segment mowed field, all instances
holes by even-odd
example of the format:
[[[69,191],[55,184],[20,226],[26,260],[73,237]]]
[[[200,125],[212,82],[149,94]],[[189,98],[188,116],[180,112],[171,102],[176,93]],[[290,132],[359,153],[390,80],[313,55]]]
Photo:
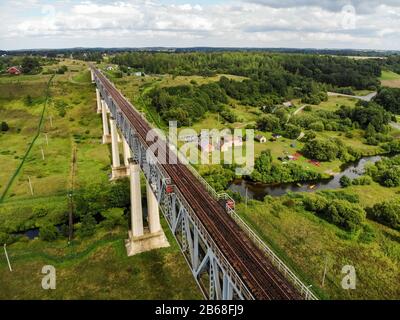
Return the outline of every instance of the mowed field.
[[[381,79],[382,86],[394,88],[400,88],[400,75],[391,71],[382,71],[382,75],[380,81]]]
[[[127,237],[126,227],[110,231],[98,226],[95,236],[85,239],[74,239],[69,245],[64,237],[50,243],[38,238],[31,240],[23,236],[7,247],[13,269],[10,274],[3,251],[0,255],[0,299],[202,299],[201,295],[185,262],[166,225],[164,225],[171,247],[127,258],[124,242]],[[43,67],[45,73],[57,69],[62,65],[67,65],[69,70],[63,75],[56,75],[50,86],[50,95],[39,136],[0,206],[0,226],[13,232],[23,233],[27,230],[49,224],[57,225],[64,222],[69,209],[68,194],[72,187],[71,182],[75,180],[74,189],[78,190],[93,184],[108,184],[111,171],[110,146],[101,144],[102,132],[101,116],[96,113],[95,89],[90,79],[90,73],[85,63],[66,59],[57,64]],[[0,121],[6,121],[11,130],[0,134],[0,194],[4,193],[5,188],[21,162],[37,132],[45,103],[45,89],[51,75],[41,75],[16,77],[0,76]],[[41,288],[42,266],[51,264],[57,268],[57,290],[47,292]],[[75,147],[77,160],[75,176],[72,180],[72,157]],[[38,208],[49,213],[38,218],[37,213]],[[33,196],[28,182],[31,181]]]

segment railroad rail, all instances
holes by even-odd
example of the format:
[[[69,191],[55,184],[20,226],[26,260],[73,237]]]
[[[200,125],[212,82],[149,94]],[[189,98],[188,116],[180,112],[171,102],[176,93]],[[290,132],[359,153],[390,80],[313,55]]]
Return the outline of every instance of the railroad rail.
[[[155,155],[148,151],[151,146],[147,139],[148,134],[153,128],[146,120],[111,82],[97,69],[91,66],[97,85],[113,116],[117,120],[117,124],[127,141],[156,195],[163,213],[204,295],[211,299],[238,299],[283,300],[317,299],[313,294],[259,238],[229,206],[224,207],[218,200],[227,196],[217,194],[200,176],[195,169],[181,161],[177,145],[174,152],[168,143],[158,151],[165,152],[168,158],[173,153],[177,155],[176,164],[158,162]],[[267,260],[266,255],[273,258]]]

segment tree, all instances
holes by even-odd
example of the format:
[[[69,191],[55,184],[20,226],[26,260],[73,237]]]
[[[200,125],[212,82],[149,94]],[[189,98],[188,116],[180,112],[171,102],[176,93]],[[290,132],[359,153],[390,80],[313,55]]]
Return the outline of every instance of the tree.
[[[308,131],[306,131],[303,138],[300,140],[303,142],[307,142],[312,140],[316,138],[316,133],[314,131],[310,130]]]
[[[387,187],[396,187],[400,186],[400,167],[398,166],[394,166],[384,170],[381,174],[381,175],[379,179],[380,184]]]
[[[288,123],[285,127],[285,129],[284,133],[283,133],[286,138],[293,139],[297,139],[299,136],[301,132],[301,128],[295,125],[289,124]]]
[[[268,131],[273,132],[277,130],[280,130],[281,126],[280,127],[280,122],[279,118],[271,114],[269,114],[261,117],[257,122],[257,126],[258,130],[263,131]]]
[[[53,241],[57,239],[59,235],[58,229],[53,225],[45,225],[41,227],[40,228],[39,235],[42,240],[45,241]]]
[[[338,157],[339,151],[338,145],[332,141],[328,140],[315,139],[307,142],[302,149],[302,153],[307,157],[311,159],[315,159],[319,161],[332,161]]]
[[[374,101],[380,105],[388,111],[389,111],[395,114],[400,114],[400,89],[398,88],[382,88],[378,93]]]
[[[36,74],[40,72],[41,71],[41,67],[38,58],[30,57],[24,57],[21,64],[22,68],[22,71],[27,74]]]
[[[123,179],[117,181],[111,185],[110,190],[108,194],[108,206],[110,207],[121,208],[129,208],[130,204],[130,188],[129,179]]]
[[[94,215],[89,214],[85,214],[82,218],[81,221],[81,225],[77,232],[78,235],[82,238],[91,236],[95,233],[97,222],[93,216]]]

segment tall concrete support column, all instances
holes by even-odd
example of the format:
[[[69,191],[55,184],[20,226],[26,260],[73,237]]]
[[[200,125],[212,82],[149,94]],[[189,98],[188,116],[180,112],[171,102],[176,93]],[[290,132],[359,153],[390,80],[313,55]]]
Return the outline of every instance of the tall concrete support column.
[[[102,105],[102,113],[103,131],[103,144],[107,144],[111,143],[111,137],[108,122],[107,110],[106,103],[104,100],[101,101]]]
[[[116,124],[115,119],[112,117],[110,117],[111,138],[112,148],[112,157],[113,167],[116,168],[120,167],[120,157],[119,153],[118,136]]]
[[[149,214],[149,229],[151,230],[145,232],[143,226],[143,219],[141,202],[140,173],[140,167],[133,159],[129,159],[130,168],[131,190],[131,231],[129,231],[129,238],[126,242],[126,247],[128,256],[132,256],[144,252],[166,247],[170,247],[168,241],[161,227],[157,200],[153,193],[149,184],[147,183],[148,212]]]
[[[159,207],[157,199],[149,183],[147,181],[146,183],[147,196],[148,212],[148,220],[150,232],[151,234],[155,234],[161,232],[162,230],[160,222]]]
[[[124,163],[128,170],[129,168],[130,170],[129,159],[132,158],[132,154],[129,146],[124,136],[123,139],[123,143],[124,159]]]
[[[138,164],[132,159],[129,160],[130,172],[130,177],[131,199],[131,227],[132,237],[135,238],[141,237],[144,235],[143,218],[141,198],[140,173],[140,168]]]
[[[111,142],[112,156],[112,175],[111,180],[116,180],[127,176],[127,171],[125,166],[121,166],[119,150],[118,135],[115,118],[111,117],[110,118]]]
[[[96,91],[97,105],[97,113],[101,113],[101,99],[100,92],[96,87]]]

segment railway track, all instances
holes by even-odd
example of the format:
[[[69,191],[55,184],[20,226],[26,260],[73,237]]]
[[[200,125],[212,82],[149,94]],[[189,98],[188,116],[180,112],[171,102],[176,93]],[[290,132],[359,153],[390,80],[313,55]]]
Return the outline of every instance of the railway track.
[[[236,271],[256,299],[265,300],[301,300],[301,296],[288,280],[268,261],[263,253],[249,238],[230,216],[226,212],[224,208],[211,196],[200,182],[185,165],[178,160],[178,164],[162,164],[164,169],[190,205],[213,239],[220,250]],[[94,68],[94,71],[111,97],[118,105],[121,110],[137,131],[142,141],[149,147],[146,138],[148,131],[152,129],[148,124],[133,107],[101,72]],[[166,155],[170,154],[167,145]]]

